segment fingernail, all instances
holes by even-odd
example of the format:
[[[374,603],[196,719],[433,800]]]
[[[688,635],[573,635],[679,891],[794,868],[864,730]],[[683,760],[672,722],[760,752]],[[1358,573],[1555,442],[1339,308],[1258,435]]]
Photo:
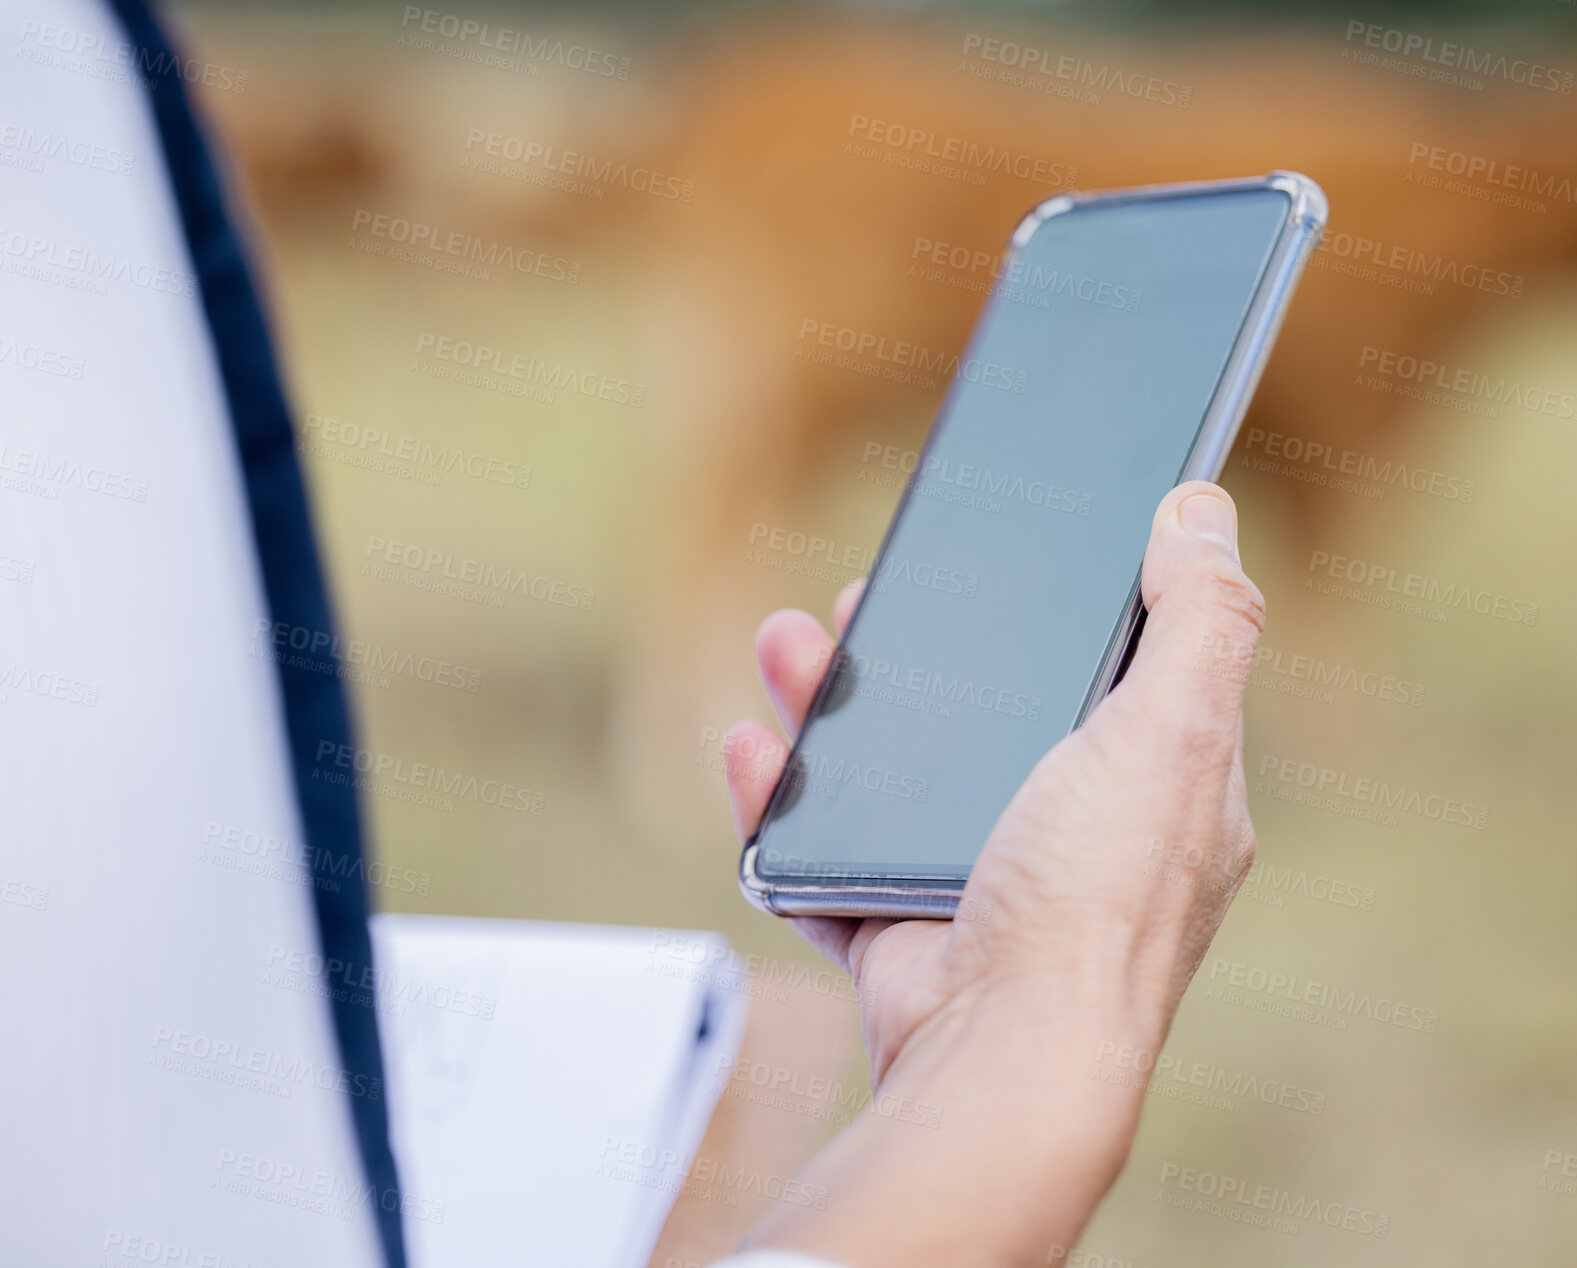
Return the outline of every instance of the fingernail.
[[[1216,543],[1237,558],[1237,522],[1234,508],[1227,501],[1209,494],[1196,494],[1189,497],[1181,504],[1179,515],[1184,530],[1194,537]]]

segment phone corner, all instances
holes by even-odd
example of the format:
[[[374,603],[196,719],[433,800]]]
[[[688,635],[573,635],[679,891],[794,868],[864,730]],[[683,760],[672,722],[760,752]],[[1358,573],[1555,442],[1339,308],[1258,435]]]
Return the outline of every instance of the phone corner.
[[[741,893],[752,906],[769,915],[782,915],[773,902],[774,887],[760,876],[755,868],[760,852],[753,836],[743,847],[740,859],[738,880]]]
[[[1023,248],[1034,234],[1047,219],[1066,213],[1078,203],[1080,195],[1071,192],[1057,195],[1038,204],[1025,214],[1014,229],[1010,239],[1010,246],[1016,250]]]
[[[1293,170],[1276,170],[1268,175],[1269,186],[1287,194],[1292,202],[1291,219],[1294,224],[1318,235],[1328,223],[1329,203],[1326,193],[1316,181],[1304,174]]]

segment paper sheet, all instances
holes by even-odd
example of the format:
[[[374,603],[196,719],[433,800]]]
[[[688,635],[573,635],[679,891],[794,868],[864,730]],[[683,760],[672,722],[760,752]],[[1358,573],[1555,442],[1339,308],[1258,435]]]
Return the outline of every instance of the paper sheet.
[[[394,1146],[401,1173],[407,1242],[413,1268],[473,1268],[477,1263],[639,1268],[646,1264],[723,1086],[716,1073],[734,1060],[744,1024],[746,995],[726,943],[715,934],[382,913],[371,922],[381,985],[379,1003]]]

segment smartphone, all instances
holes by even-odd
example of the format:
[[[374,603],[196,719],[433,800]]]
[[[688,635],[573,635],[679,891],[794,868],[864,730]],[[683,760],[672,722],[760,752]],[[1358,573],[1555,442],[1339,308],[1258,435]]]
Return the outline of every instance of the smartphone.
[[[996,821],[1036,761],[1079,724],[1118,680],[1143,625],[1139,575],[1155,507],[1176,483],[1219,476],[1304,263],[1326,224],[1326,198],[1314,181],[1281,171],[1262,178],[1063,195],[1037,207],[1014,232],[989,300],[929,437],[914,460],[896,513],[759,826],[742,851],[741,886],[748,899],[770,913],[951,918],[976,857]]]

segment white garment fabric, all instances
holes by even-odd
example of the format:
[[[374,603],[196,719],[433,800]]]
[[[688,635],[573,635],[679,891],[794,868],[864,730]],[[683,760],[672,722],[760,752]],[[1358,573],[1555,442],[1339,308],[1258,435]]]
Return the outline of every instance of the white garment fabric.
[[[300,830],[275,672],[254,637],[267,612],[228,411],[154,120],[122,31],[98,0],[0,0],[0,707],[0,998],[7,1036],[0,1046],[0,1262],[32,1265],[186,1263],[378,1265],[382,1262],[328,1009],[310,975],[280,972],[281,961],[319,946],[311,892],[298,867],[248,873],[262,839],[299,844]]]

